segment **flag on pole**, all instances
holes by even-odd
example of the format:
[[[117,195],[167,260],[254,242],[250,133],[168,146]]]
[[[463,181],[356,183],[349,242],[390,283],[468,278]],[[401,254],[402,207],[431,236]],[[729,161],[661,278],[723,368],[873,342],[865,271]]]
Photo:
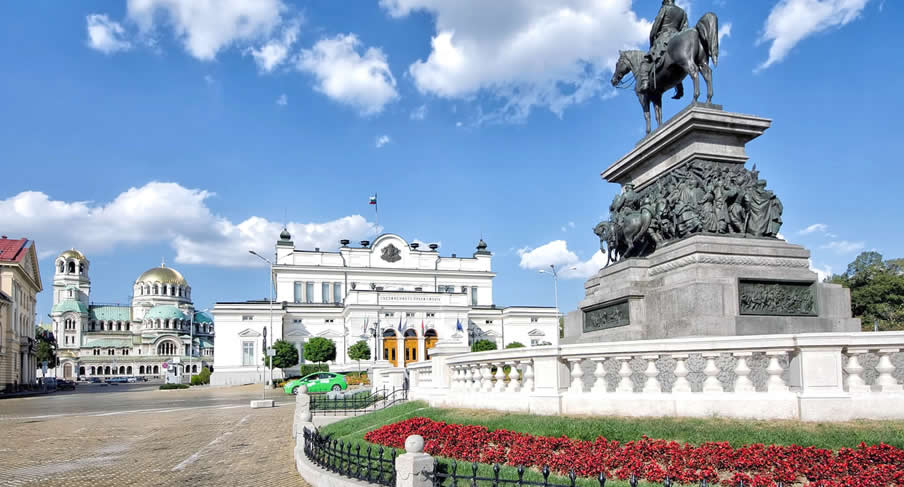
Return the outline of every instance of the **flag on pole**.
[[[425,331],[423,319],[422,320],[421,325],[422,333],[422,337],[425,333]]]
[[[363,336],[366,332],[368,323],[368,319],[366,316],[362,330],[362,334]]]
[[[403,330],[402,325],[402,319],[400,314],[400,317],[398,327],[398,331],[401,332]]]
[[[460,319],[457,319],[456,327],[457,331],[462,331],[463,333],[463,328],[461,324]]]
[[[369,197],[369,204],[374,205],[378,204],[377,203],[377,195],[375,194]]]
[[[376,226],[380,227],[379,226],[379,216],[378,212],[377,195],[375,192],[369,199],[369,203],[370,205],[374,205],[375,211]]]

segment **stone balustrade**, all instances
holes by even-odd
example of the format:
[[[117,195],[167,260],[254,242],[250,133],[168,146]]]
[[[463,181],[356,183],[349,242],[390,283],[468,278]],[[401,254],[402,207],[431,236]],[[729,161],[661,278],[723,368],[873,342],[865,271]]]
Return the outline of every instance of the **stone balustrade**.
[[[451,355],[412,367],[411,396],[441,406],[496,409],[544,414],[585,414],[643,416],[731,417],[770,419],[830,420],[904,418],[904,352],[904,332],[832,333],[689,338],[598,343],[516,349]]]

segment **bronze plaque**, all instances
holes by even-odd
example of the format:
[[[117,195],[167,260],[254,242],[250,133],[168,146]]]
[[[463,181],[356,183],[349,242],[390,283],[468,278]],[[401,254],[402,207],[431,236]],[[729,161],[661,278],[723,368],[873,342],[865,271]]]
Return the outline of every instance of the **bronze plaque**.
[[[817,316],[815,288],[814,283],[741,280],[739,284],[739,310],[742,315],[792,316]]]
[[[584,311],[583,331],[586,333],[628,325],[630,322],[629,304],[627,300],[617,303],[590,309]]]

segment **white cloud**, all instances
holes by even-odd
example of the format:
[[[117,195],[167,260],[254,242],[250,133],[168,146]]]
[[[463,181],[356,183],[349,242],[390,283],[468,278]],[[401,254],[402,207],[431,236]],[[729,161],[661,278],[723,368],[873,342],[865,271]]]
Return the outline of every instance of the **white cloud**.
[[[107,203],[52,200],[46,193],[25,191],[0,202],[0,227],[12,234],[24,235],[38,242],[42,255],[54,255],[62,250],[74,247],[90,255],[110,252],[124,246],[134,246],[152,243],[166,243],[174,249],[177,263],[207,264],[224,267],[254,266],[261,263],[247,251],[270,252],[282,228],[281,223],[254,216],[237,223],[213,213],[205,202],[215,194],[205,190],[185,188],[177,183],[151,182],[139,188],[131,188]],[[288,227],[297,248],[336,248],[341,237],[356,240],[372,237],[380,229],[360,215],[353,215],[322,223],[289,223]]]
[[[271,72],[288,58],[289,52],[297,39],[300,28],[300,20],[294,20],[283,27],[282,36],[271,39],[261,46],[257,48],[249,48],[248,52],[250,52],[261,71],[266,72]]]
[[[316,89],[334,100],[355,107],[365,116],[381,112],[386,105],[398,98],[395,79],[392,74],[385,54],[380,48],[368,47],[361,56],[357,49],[360,43],[355,34],[340,35],[320,40],[310,49],[303,50],[298,58],[297,69],[314,74],[317,80]]]
[[[392,141],[391,140],[391,138],[387,135],[382,135],[378,137],[377,137],[375,141],[375,146],[376,148],[380,148]]]
[[[605,263],[605,257],[599,250],[589,259],[582,262],[578,256],[567,248],[567,242],[563,240],[555,240],[536,248],[525,247],[518,249],[517,253],[521,259],[519,264],[521,268],[535,270],[547,270],[551,264],[561,269],[558,277],[565,279],[585,279],[595,274]]]
[[[287,9],[281,0],[129,0],[127,6],[127,17],[137,25],[142,35],[151,36],[161,23],[169,26],[177,40],[181,41],[188,53],[199,60],[208,61],[213,60],[219,51],[234,44],[241,43],[249,43],[267,39],[277,26],[282,23],[282,13]]]
[[[280,106],[286,106],[288,103],[288,99],[287,95],[284,93],[280,95],[276,101],[276,104]]]
[[[545,107],[559,115],[570,105],[582,102],[603,92],[606,82],[604,74],[612,70],[620,49],[640,46],[647,41],[651,22],[639,18],[631,9],[631,0],[551,0],[539,1],[517,0],[380,0],[380,4],[392,17],[404,17],[415,11],[425,11],[435,17],[430,56],[410,64],[409,73],[419,91],[451,99],[473,100],[480,93],[488,94],[493,107],[482,120],[524,120],[533,107]]]
[[[411,112],[410,117],[413,120],[425,120],[428,110],[426,104],[425,104],[418,107]]]
[[[833,241],[821,246],[820,248],[832,250],[839,254],[845,254],[857,252],[861,250],[865,247],[865,243],[863,241],[853,242],[845,240],[838,241]]]
[[[813,266],[812,260],[809,260],[809,266],[810,270],[816,273],[818,277],[818,281],[820,282],[824,281],[827,277],[831,277],[833,275],[832,266],[826,265],[821,268]]]
[[[823,233],[827,231],[828,225],[821,223],[815,223],[798,232],[799,234],[804,235],[810,234],[816,232]]]
[[[721,45],[723,38],[731,36],[732,26],[732,22],[726,22],[720,26],[718,32],[718,36],[719,44]]]
[[[131,43],[125,39],[125,32],[120,23],[110,20],[106,14],[91,14],[86,17],[87,30],[88,34],[88,46],[106,54],[127,50],[131,48]]]
[[[835,27],[841,27],[857,19],[869,0],[781,0],[772,9],[765,23],[764,31],[757,43],[771,42],[768,59],[759,66],[756,71],[764,69],[785,58],[795,45],[811,35]]]

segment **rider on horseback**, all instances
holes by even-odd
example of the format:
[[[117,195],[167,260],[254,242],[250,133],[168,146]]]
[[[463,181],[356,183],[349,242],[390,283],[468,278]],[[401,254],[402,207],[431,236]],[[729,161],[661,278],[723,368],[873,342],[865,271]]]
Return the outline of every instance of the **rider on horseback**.
[[[675,5],[674,0],[663,0],[662,5],[653,24],[650,34],[650,51],[645,57],[645,67],[644,71],[650,73],[641,82],[641,89],[645,90],[649,88],[650,78],[655,76],[656,70],[662,67],[669,41],[673,36],[688,28],[687,14],[683,9]],[[680,99],[683,95],[683,85],[679,82],[676,86],[676,92],[672,99]]]

